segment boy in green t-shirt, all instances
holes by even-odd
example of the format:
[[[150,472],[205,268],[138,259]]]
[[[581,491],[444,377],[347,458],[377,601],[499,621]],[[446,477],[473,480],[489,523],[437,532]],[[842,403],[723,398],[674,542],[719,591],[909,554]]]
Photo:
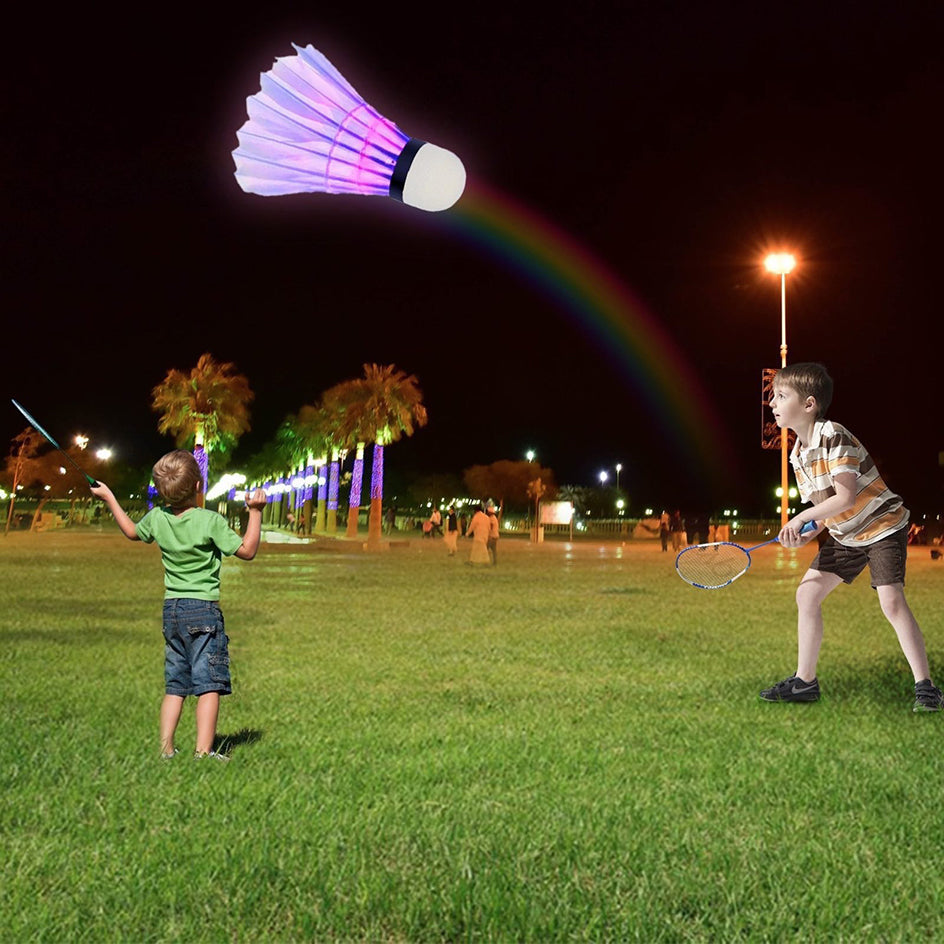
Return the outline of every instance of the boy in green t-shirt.
[[[167,507],[154,507],[136,526],[103,482],[91,488],[93,494],[106,502],[123,534],[130,539],[159,544],[165,573],[163,628],[165,640],[165,692],[160,715],[162,758],[169,759],[175,755],[174,738],[186,695],[196,695],[196,758],[212,757],[228,761],[228,756],[213,751],[221,695],[231,693],[227,636],[219,604],[221,559],[223,555],[253,560],[261,539],[261,511],[265,504],[265,493],[259,488],[246,500],[250,516],[243,538],[229,527],[221,515],[195,505],[203,482],[197,461],[189,452],[175,450],[162,457],[153,467],[152,478]]]

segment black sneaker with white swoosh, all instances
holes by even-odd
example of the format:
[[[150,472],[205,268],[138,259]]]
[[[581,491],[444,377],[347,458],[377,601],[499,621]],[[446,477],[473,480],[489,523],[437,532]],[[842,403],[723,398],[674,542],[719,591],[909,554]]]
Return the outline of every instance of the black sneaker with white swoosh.
[[[924,680],[915,684],[915,699],[913,707],[913,712],[934,712],[944,710],[944,696],[940,690],[932,684],[930,680]]]
[[[820,694],[819,684],[817,678],[808,683],[797,676],[791,676],[760,692],[760,698],[774,702],[814,702],[819,700]]]

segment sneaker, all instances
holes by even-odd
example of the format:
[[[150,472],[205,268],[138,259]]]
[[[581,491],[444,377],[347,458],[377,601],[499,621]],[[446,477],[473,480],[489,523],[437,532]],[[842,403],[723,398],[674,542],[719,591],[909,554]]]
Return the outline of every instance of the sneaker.
[[[930,712],[941,711],[944,706],[944,696],[940,690],[932,684],[930,680],[925,680],[915,684],[915,699],[913,707],[913,712]]]
[[[175,748],[172,752],[168,753],[161,752],[161,760],[168,760],[172,759],[179,753],[179,749]]]
[[[776,702],[813,702],[819,700],[820,692],[818,680],[814,678],[813,682],[807,682],[794,675],[777,683],[769,688],[762,690],[759,695],[764,700]]]
[[[208,759],[212,759],[227,762],[231,759],[228,757],[230,756],[213,751],[207,752],[195,752],[194,757],[195,760]]]

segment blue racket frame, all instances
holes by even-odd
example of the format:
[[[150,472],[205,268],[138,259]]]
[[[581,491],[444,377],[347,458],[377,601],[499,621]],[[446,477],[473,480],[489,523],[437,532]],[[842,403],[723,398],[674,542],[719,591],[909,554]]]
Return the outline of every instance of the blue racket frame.
[[[675,560],[675,566],[680,578],[691,586],[701,589],[712,590],[727,587],[749,570],[752,562],[751,553],[770,544],[779,543],[779,537],[775,537],[767,541],[746,548],[734,542],[727,541],[721,542],[711,542],[702,544],[692,545],[680,551]],[[724,547],[733,547],[744,554],[746,558],[746,564],[741,570],[729,579],[720,584],[703,584],[685,577],[678,564],[685,554],[694,551],[702,551],[712,548],[722,548]],[[808,522],[801,527],[799,534],[804,535],[816,530],[818,526],[816,522]]]

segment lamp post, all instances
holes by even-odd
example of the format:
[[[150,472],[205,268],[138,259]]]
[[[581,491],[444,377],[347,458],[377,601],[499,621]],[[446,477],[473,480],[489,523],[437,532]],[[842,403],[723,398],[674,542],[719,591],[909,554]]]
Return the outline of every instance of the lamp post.
[[[620,473],[622,469],[622,464],[618,462],[615,466],[616,478],[616,487],[617,493],[619,490],[619,479]]]
[[[796,264],[795,256],[788,253],[775,253],[767,256],[764,262],[766,270],[780,276],[781,284],[781,368],[786,366],[787,361],[786,321],[785,302],[785,276],[794,269]],[[785,430],[781,429],[780,433],[781,451],[781,527],[785,526],[789,517],[788,458],[788,436]]]

